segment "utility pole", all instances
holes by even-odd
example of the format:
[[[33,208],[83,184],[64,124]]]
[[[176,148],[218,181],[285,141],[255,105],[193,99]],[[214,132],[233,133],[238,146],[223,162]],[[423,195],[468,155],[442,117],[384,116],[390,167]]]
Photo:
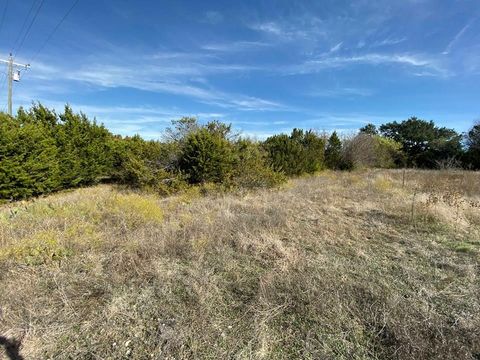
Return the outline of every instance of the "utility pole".
[[[25,70],[29,68],[31,64],[21,64],[13,62],[13,57],[11,53],[8,59],[9,60],[1,59],[0,58],[0,62],[7,64],[7,70],[8,92],[8,114],[12,117],[12,101],[13,85],[13,81],[20,81],[20,71],[16,68],[24,68]],[[18,71],[15,74],[14,71]]]

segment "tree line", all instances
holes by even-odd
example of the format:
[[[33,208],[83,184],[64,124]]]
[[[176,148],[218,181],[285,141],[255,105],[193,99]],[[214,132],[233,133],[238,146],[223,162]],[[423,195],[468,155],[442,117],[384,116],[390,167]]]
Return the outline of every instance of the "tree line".
[[[405,121],[387,123],[379,127],[369,124],[360,129],[358,133],[341,139],[335,131],[331,134],[295,129],[289,134],[278,134],[261,141],[245,138],[234,132],[230,125],[217,121],[201,124],[193,117],[172,121],[172,126],[167,128],[161,141],[146,141],[139,136],[125,137],[113,134],[101,124],[91,120],[83,113],[75,113],[68,105],[60,115],[38,103],[27,110],[20,109],[14,118],[0,112],[0,200],[15,200],[62,190],[105,182],[111,182],[168,194],[195,184],[213,183],[226,188],[245,188],[272,187],[285,181],[287,177],[314,173],[324,169],[347,170],[364,167],[379,167],[383,168],[408,167],[434,168],[455,166],[471,169],[480,169],[480,123],[474,125],[467,134],[461,135],[451,129],[436,126],[434,122],[411,118]]]

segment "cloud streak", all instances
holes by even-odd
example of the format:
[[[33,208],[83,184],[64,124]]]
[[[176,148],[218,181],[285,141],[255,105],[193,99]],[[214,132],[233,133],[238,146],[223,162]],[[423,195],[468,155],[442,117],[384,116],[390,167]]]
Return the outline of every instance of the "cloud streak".
[[[287,108],[278,102],[249,95],[232,93],[218,89],[209,85],[207,78],[212,75],[231,74],[243,74],[260,69],[256,67],[242,64],[213,62],[210,57],[203,55],[165,52],[143,57],[144,63],[141,67],[131,67],[132,59],[126,59],[121,63],[116,63],[105,57],[94,58],[73,71],[49,65],[38,64],[35,71],[30,76],[41,81],[54,80],[59,87],[59,82],[76,82],[99,88],[128,88],[151,92],[172,94],[191,98],[199,102],[240,111],[276,111],[283,110]]]
[[[233,52],[240,52],[265,49],[272,46],[273,44],[261,41],[235,41],[237,42],[223,43],[212,43],[201,46],[201,49],[204,50],[214,52],[226,52],[224,53]]]
[[[436,61],[419,55],[405,54],[390,54],[368,53],[367,54],[347,56],[323,56],[319,58],[305,61],[302,64],[286,67],[285,72],[290,75],[297,74],[302,74],[313,73],[325,70],[325,69],[340,68],[359,65],[403,65],[411,67],[428,69],[440,75],[446,75],[447,71]]]
[[[340,97],[365,97],[373,95],[375,93],[370,89],[361,88],[347,87],[342,88],[326,89],[321,89],[312,91],[307,93],[308,96],[315,97],[337,98]]]
[[[468,29],[469,29],[473,22],[473,20],[472,20],[463,27],[454,37],[449,43],[446,47],[444,51],[441,53],[444,55],[448,55],[456,44]]]

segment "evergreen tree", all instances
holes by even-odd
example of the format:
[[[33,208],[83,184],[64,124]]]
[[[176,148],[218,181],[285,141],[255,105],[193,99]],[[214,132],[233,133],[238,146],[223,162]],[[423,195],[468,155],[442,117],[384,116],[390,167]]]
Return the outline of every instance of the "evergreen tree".
[[[380,130],[383,136],[390,138],[402,144],[402,148],[407,157],[407,165],[428,168],[432,168],[437,167],[439,162],[454,159],[460,159],[462,156],[461,136],[452,129],[441,127],[437,127],[433,121],[426,121],[413,117],[400,123],[396,122],[387,123],[381,126]]]
[[[90,122],[84,114],[74,114],[71,108],[66,105],[64,113],[60,117],[62,124],[58,132],[58,146],[61,154],[60,165],[62,176],[62,182],[64,187],[72,187],[96,183],[107,176],[111,167],[112,160],[108,145],[108,141],[111,136],[107,129],[95,122]]]
[[[0,198],[7,199],[18,199],[58,190],[60,183],[58,156],[55,140],[50,134],[49,130],[42,124],[28,123],[21,123],[8,115],[0,114]]]
[[[479,122],[473,126],[466,135],[466,142],[467,150],[465,158],[465,165],[474,169],[480,169],[480,122]]]
[[[325,160],[325,143],[323,139],[311,130],[306,131],[301,142],[304,147],[305,151],[305,161],[304,168],[306,173],[312,174],[318,171],[323,169]]]
[[[330,169],[342,169],[342,143],[335,130],[329,138],[325,152],[325,158],[326,166]]]
[[[299,175],[303,172],[303,165],[305,161],[304,156],[304,150],[300,142],[292,140],[292,138],[285,134],[280,134],[268,138],[264,143],[264,147],[269,155],[269,160],[271,165],[275,171],[282,172],[288,176]]]
[[[289,176],[296,175],[300,175],[304,173],[313,173],[319,170],[323,167],[324,159],[324,144],[323,140],[311,130],[306,132],[300,129],[293,129],[290,136],[283,134],[270,137],[264,142],[263,147],[268,153],[270,164],[276,171],[280,171]]]
[[[359,129],[359,132],[363,134],[366,134],[374,136],[374,135],[378,135],[378,131],[375,125],[371,123],[370,123]]]
[[[261,147],[259,143],[246,139],[240,139],[234,144],[235,148],[235,164],[233,176],[233,184],[242,188],[256,188],[261,187],[266,188],[274,186],[284,181],[284,176],[281,174],[273,170],[268,164],[268,153]]]
[[[208,127],[204,127],[188,135],[183,146],[179,165],[180,169],[187,177],[190,183],[197,183],[214,182],[216,183],[227,182],[231,179],[234,163],[234,155],[232,145],[225,137],[226,134],[209,129]]]

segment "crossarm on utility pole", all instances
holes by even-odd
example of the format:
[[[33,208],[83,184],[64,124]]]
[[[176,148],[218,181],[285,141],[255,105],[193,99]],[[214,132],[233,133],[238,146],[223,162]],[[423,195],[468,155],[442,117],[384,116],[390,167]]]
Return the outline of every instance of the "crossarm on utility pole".
[[[30,64],[25,64],[17,63],[12,61],[12,65],[17,67],[26,68],[30,67]],[[2,63],[6,63],[9,64],[10,60],[0,59],[1,64]]]
[[[12,104],[13,82],[13,75],[14,67],[28,69],[30,66],[30,64],[25,64],[15,63],[13,60],[12,54],[11,53],[8,59],[9,60],[1,59],[0,60],[1,63],[6,63],[8,66],[8,72],[7,76],[8,80],[8,113],[11,117],[12,115]]]

